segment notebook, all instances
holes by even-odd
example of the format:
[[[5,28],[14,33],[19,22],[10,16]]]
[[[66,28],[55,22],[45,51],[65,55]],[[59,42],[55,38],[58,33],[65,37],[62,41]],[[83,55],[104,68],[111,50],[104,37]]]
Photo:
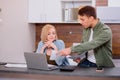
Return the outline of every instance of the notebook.
[[[45,54],[40,54],[32,52],[24,52],[24,56],[26,61],[27,67],[27,68],[32,69],[46,70],[51,70],[58,69],[58,66],[52,65],[47,63],[47,59]]]

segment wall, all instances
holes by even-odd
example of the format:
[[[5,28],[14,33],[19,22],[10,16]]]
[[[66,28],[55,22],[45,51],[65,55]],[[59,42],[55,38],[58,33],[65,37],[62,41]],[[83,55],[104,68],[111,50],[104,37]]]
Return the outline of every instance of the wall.
[[[28,0],[0,0],[0,8],[2,9],[2,13],[1,11],[0,16],[2,20],[2,22],[0,22],[0,62],[18,62],[23,63],[25,62],[23,54],[26,51],[34,51],[35,43],[34,45],[35,41],[35,29],[34,25],[30,24],[29,25],[27,21],[28,13]]]

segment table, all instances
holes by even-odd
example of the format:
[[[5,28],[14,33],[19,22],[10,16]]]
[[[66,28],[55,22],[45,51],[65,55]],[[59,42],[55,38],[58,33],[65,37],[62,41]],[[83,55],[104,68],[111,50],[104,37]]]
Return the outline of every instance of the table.
[[[21,68],[9,67],[9,68],[4,66],[0,66],[0,80],[120,80],[120,68],[117,67],[113,68],[104,68],[104,71],[102,72],[96,72],[96,68],[80,68],[76,67],[76,69],[72,72],[61,72],[59,69],[50,71],[35,70],[33,69]]]

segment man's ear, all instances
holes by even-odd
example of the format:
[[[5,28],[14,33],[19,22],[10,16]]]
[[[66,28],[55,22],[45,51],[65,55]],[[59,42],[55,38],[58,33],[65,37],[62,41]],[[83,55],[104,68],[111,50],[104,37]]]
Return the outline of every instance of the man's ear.
[[[91,16],[89,18],[91,22],[95,19],[93,18],[95,17]]]

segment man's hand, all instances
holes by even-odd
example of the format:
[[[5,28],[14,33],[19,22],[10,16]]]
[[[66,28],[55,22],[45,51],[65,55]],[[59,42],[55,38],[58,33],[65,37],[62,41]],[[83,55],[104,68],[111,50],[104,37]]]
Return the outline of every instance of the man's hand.
[[[80,60],[80,58],[77,58],[72,60],[78,63],[80,63],[81,58]]]
[[[60,51],[59,52],[60,55],[65,56],[69,55],[71,52],[71,48],[66,48]]]

